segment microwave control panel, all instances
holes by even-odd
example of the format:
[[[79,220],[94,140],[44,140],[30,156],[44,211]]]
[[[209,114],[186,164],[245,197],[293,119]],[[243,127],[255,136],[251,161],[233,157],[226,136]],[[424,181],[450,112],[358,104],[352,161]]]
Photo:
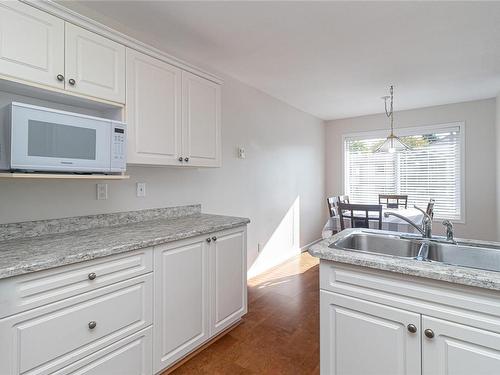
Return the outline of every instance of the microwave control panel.
[[[120,123],[113,123],[112,128],[111,126],[112,131],[111,138],[112,148],[113,152],[111,160],[111,171],[125,171],[126,165],[126,132],[125,125]]]

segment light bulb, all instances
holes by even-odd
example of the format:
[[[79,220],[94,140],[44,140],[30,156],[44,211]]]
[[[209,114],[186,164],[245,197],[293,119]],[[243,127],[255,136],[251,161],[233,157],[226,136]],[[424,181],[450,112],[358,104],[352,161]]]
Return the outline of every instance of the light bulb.
[[[394,147],[389,147],[388,152],[390,153],[394,153],[396,151]]]

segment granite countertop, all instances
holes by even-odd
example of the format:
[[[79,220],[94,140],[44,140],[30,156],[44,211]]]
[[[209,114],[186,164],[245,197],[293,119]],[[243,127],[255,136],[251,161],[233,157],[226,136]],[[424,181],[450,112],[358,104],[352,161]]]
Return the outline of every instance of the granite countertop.
[[[427,262],[411,259],[366,253],[362,252],[330,248],[329,245],[339,237],[333,236],[313,245],[308,250],[311,255],[318,258],[331,261],[397,273],[442,281],[469,286],[493,290],[500,290],[500,272],[491,271],[458,266],[436,262]],[[387,232],[394,235],[395,233]]]
[[[232,228],[249,223],[249,219],[245,218],[205,214],[196,212],[183,216],[162,218],[109,226],[88,228],[83,230],[71,231],[60,233],[51,233],[28,237],[14,238],[0,241],[0,279],[75,263],[120,253],[218,231]]]

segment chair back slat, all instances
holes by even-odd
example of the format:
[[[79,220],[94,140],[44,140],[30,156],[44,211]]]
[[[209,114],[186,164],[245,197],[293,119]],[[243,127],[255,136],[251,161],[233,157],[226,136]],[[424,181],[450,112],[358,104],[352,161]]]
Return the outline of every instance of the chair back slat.
[[[342,195],[338,196],[334,196],[327,198],[327,203],[330,216],[330,217],[334,217],[338,216],[338,203],[342,202],[343,203],[349,203],[349,196],[347,195]]]
[[[338,201],[338,196],[334,196],[332,197],[328,197],[327,199],[327,203],[330,217],[334,217],[338,216],[337,207],[339,200]]]
[[[396,209],[405,207],[403,208],[407,209],[408,195],[404,195],[384,194],[379,194],[378,197],[379,203],[387,208],[394,208]]]
[[[349,199],[349,195],[340,195],[336,198],[338,198],[338,202],[343,203],[348,203],[346,204],[350,203]]]
[[[355,204],[345,203],[339,202],[338,207],[338,213],[340,220],[341,230],[345,230],[345,224],[344,220],[349,218],[352,228],[369,228],[369,222],[378,222],[378,229],[382,229],[382,205],[377,205]]]

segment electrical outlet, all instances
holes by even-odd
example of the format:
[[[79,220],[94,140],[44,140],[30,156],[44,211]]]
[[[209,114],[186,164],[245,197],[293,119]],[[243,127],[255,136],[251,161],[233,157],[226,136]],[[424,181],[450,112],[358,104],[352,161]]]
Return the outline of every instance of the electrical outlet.
[[[238,149],[238,157],[241,159],[245,159],[246,157],[246,152],[244,147],[240,146]]]
[[[99,183],[96,185],[97,199],[98,200],[107,200],[108,198],[108,184],[104,183]]]
[[[139,197],[145,197],[146,195],[146,183],[142,182],[138,182],[136,185],[136,196]]]

